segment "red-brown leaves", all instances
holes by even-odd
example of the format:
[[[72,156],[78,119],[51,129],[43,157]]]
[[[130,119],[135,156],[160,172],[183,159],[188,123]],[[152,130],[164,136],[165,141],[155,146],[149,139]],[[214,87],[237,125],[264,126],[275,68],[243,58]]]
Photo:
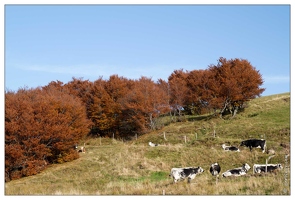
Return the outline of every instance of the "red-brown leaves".
[[[39,88],[32,90],[20,90],[16,93],[6,93],[5,99],[5,160],[6,181],[23,176],[27,176],[35,174],[45,168],[44,163],[50,163],[54,162],[69,161],[77,157],[77,153],[72,151],[73,145],[79,141],[84,136],[88,134],[90,123],[86,116],[85,108],[78,99],[68,94],[60,83],[52,83],[43,88]]]
[[[43,88],[29,89],[20,89],[16,93],[10,92],[5,93],[5,181],[38,173],[45,168],[46,164],[56,162],[60,163],[70,161],[78,157],[77,152],[72,148],[79,140],[90,132],[96,135],[130,138],[137,134],[142,134],[157,128],[157,120],[159,116],[174,112],[181,116],[183,109],[199,114],[213,110],[223,114],[227,111],[231,112],[233,116],[243,105],[247,101],[260,95],[264,90],[261,86],[263,82],[261,75],[247,60],[239,59],[226,60],[225,58],[220,58],[217,65],[211,65],[205,70],[195,70],[191,71],[175,70],[169,77],[167,82],[161,79],[156,83],[144,76],[137,80],[131,80],[114,74],[107,80],[100,78],[93,82],[76,78],[64,85],[61,81],[51,82]]]

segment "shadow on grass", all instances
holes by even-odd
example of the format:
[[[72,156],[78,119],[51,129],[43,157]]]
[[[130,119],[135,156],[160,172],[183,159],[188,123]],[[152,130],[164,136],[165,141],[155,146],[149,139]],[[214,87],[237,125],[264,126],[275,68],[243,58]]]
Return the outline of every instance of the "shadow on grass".
[[[218,117],[211,114],[209,115],[191,115],[187,116],[187,120],[190,121],[200,121],[204,120],[205,121],[209,120],[213,118],[214,118]]]

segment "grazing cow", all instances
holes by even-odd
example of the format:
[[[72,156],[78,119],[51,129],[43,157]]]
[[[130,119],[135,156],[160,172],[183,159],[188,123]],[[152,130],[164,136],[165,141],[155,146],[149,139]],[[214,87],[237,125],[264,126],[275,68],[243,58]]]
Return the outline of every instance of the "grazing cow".
[[[81,149],[77,151],[80,153],[81,151],[82,153],[86,153],[86,148],[84,146],[80,148]]]
[[[272,172],[276,170],[277,169],[279,170],[283,168],[281,164],[269,164],[268,163],[267,168],[265,164],[254,164],[253,167],[254,173],[268,172]]]
[[[151,142],[149,142],[149,146],[154,147],[159,145],[160,144],[155,144]]]
[[[250,150],[251,152],[253,147],[260,148],[261,148],[263,153],[265,152],[266,142],[264,139],[251,139],[243,141],[242,141],[240,145],[241,146],[245,146],[250,148]]]
[[[246,174],[247,172],[251,167],[246,163],[241,167],[228,170],[222,174],[223,177],[234,176],[241,176]]]
[[[169,176],[172,176],[173,178],[174,183],[175,183],[180,180],[185,180],[183,179],[188,178],[188,183],[190,183],[190,181],[194,179],[197,174],[200,173],[204,172],[204,170],[200,167],[199,166],[196,168],[192,167],[180,168],[172,168]]]
[[[210,173],[214,176],[218,175],[220,173],[221,169],[220,165],[217,163],[215,163],[211,165],[210,168]]]
[[[76,144],[75,143],[74,148],[78,153],[82,153],[80,152],[85,153],[86,151],[85,144],[84,142],[84,146],[80,147],[80,149],[78,149],[78,144]]]
[[[240,152],[240,151],[237,147],[233,146],[227,146],[224,144],[223,143],[222,148],[226,151],[233,151]]]

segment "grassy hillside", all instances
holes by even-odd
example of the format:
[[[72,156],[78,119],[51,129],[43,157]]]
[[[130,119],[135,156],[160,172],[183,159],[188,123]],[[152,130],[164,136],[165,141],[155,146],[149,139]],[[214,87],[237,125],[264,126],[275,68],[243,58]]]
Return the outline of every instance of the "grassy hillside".
[[[5,195],[113,195],[135,194],[140,195],[163,195],[191,194],[198,195],[226,195],[237,194],[244,195],[248,194],[261,195],[269,194],[278,195],[290,194],[290,157],[286,157],[290,149],[290,93],[263,97],[251,101],[245,112],[238,114],[233,120],[224,120],[217,118],[210,119],[206,116],[189,117],[187,122],[180,122],[172,124],[162,129],[140,137],[130,142],[125,142],[108,138],[85,140],[87,150],[86,154],[80,154],[80,158],[72,162],[51,166],[40,174],[5,183]],[[276,173],[264,175],[254,175],[252,169],[254,163],[263,164],[269,155],[261,152],[261,149],[254,149],[251,153],[247,147],[240,147],[241,152],[224,152],[221,146],[224,143],[238,146],[241,141],[250,138],[263,138],[267,140],[267,149],[275,149],[276,153],[269,163],[281,163],[284,168]],[[172,167],[186,167],[188,166],[200,166],[206,171],[199,175],[189,184],[185,180],[172,185],[172,178],[168,177]],[[247,175],[242,177],[224,178],[220,176],[217,181],[209,172],[209,166],[216,161],[221,165],[221,173],[229,169],[239,167],[246,162],[252,167]],[[148,146],[149,141],[162,144],[156,148]],[[166,140],[164,139],[165,132]]]

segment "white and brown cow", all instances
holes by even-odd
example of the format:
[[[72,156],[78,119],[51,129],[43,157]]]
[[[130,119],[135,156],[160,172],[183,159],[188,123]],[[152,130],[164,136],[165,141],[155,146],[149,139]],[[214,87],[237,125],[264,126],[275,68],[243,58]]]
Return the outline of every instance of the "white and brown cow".
[[[75,143],[74,148],[78,153],[82,152],[80,153],[85,153],[86,151],[85,144],[84,142],[84,146],[80,147],[80,149],[78,148],[78,144],[76,144]]]
[[[183,179],[188,178],[188,183],[195,178],[197,174],[204,172],[204,171],[201,167],[197,166],[199,167],[194,167],[176,168],[172,168],[171,171],[170,176],[174,177],[173,178],[174,183],[175,183],[180,180],[185,180]]]
[[[235,176],[239,176],[246,175],[247,171],[249,171],[249,170],[251,167],[246,163],[241,167],[228,170],[221,175],[224,177]]]
[[[255,164],[254,163],[253,168],[254,173],[259,173],[263,172],[264,173],[269,172],[273,172],[278,169],[279,170],[281,170],[283,168],[281,164],[266,164],[268,165],[264,164]]]

